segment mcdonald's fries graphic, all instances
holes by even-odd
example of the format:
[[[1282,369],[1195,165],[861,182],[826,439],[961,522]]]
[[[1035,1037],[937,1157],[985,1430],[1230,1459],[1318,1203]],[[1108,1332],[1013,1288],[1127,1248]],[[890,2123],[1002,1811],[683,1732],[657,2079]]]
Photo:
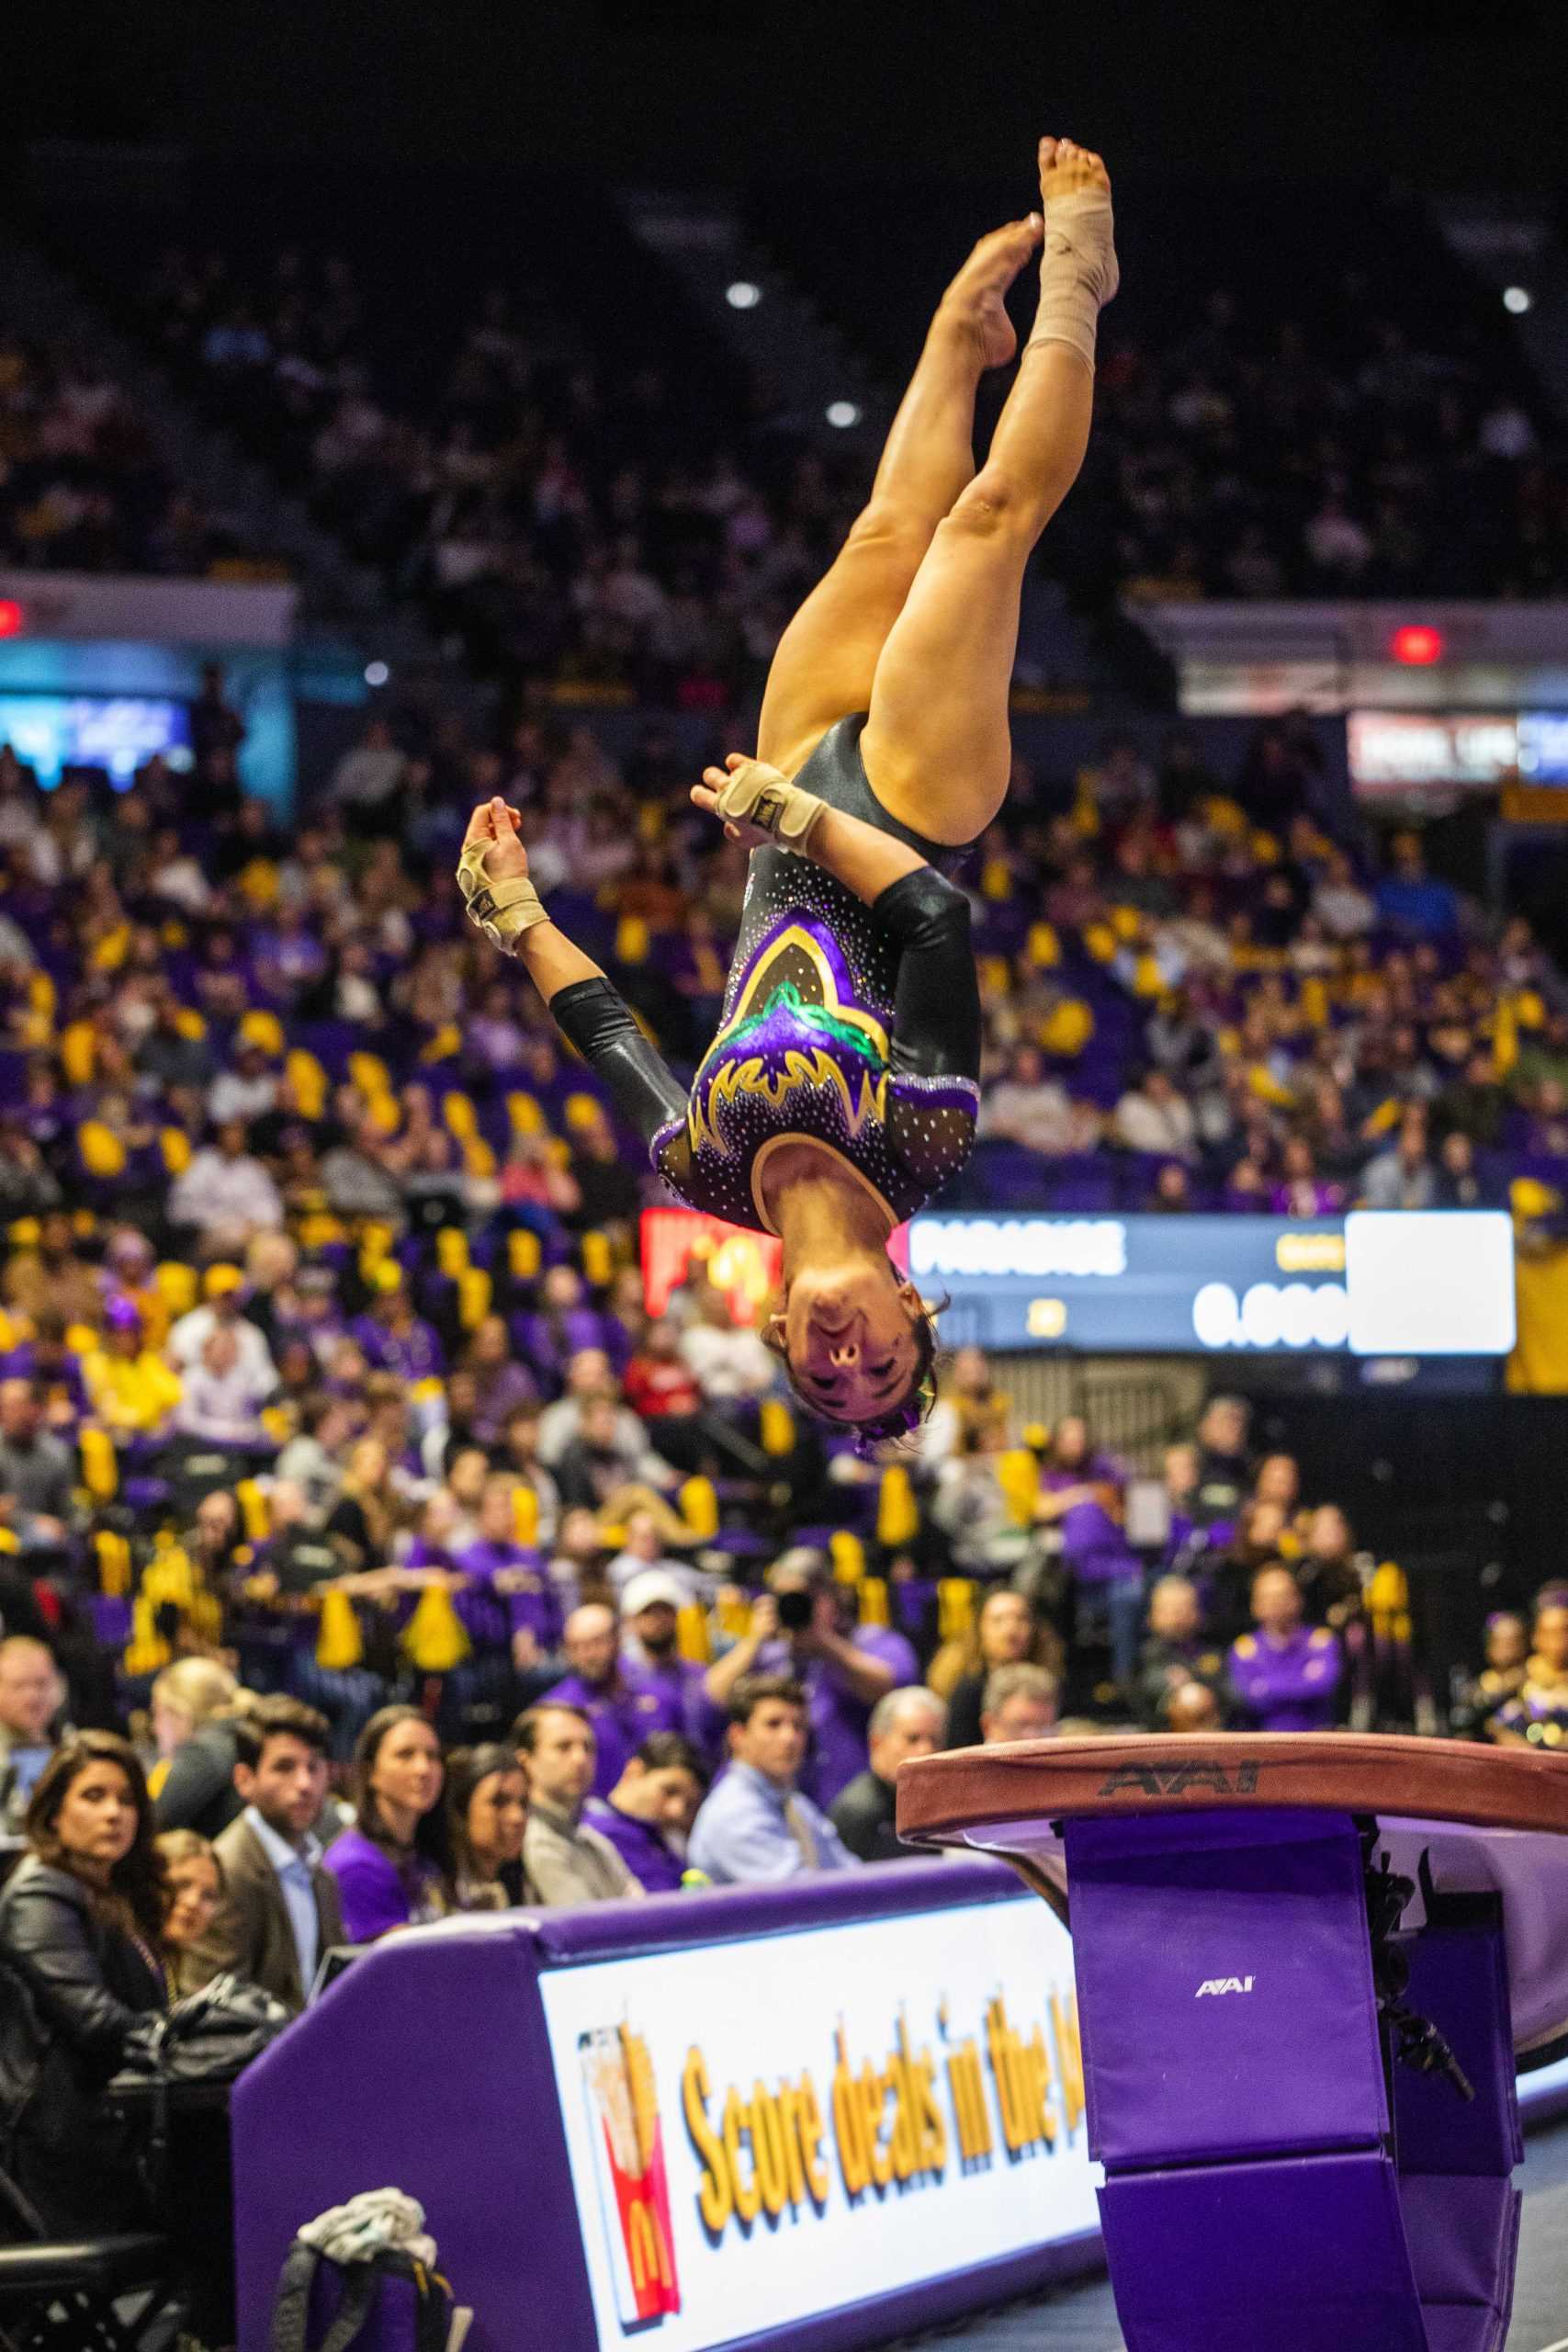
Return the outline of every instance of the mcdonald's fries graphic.
[[[579,2041],[599,2199],[622,2326],[627,2332],[651,2327],[682,2308],[673,2246],[669,2188],[654,2069],[646,2041],[625,2023],[618,2028],[598,2028],[581,2035]]]

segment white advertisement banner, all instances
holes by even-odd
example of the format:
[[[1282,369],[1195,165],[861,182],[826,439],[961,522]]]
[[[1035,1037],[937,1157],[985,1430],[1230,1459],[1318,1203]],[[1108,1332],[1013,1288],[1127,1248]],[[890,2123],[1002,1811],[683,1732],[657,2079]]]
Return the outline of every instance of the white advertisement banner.
[[[583,2235],[600,2348],[645,2338],[660,2352],[698,2352],[1098,2228],[1068,1936],[1043,1904],[1027,1898],[621,1958],[546,1972],[540,1984]]]
[[[0,571],[0,598],[10,609],[12,623],[6,633],[36,639],[114,640],[283,650],[292,641],[297,592],[291,584],[136,576]]]

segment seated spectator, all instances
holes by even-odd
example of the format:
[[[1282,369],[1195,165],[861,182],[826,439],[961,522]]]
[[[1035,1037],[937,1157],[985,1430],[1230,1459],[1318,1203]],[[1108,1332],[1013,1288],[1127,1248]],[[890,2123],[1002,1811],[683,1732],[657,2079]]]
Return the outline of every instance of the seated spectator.
[[[776,1383],[777,1364],[756,1330],[735,1323],[723,1292],[705,1281],[695,1290],[693,1317],[681,1335],[680,1349],[683,1360],[699,1383],[705,1401],[716,1407],[736,1406],[765,1396]]]
[[[1025,1044],[1013,1049],[1007,1078],[986,1092],[981,1107],[977,1130],[982,1138],[1011,1141],[1043,1157],[1065,1157],[1090,1148],[1096,1137],[1092,1114],[1074,1103],[1061,1081],[1046,1074],[1043,1057],[1037,1047]]]
[[[1058,1709],[1058,1686],[1055,1677],[1046,1669],[1025,1662],[998,1668],[987,1678],[982,1707],[981,1724],[983,1745],[992,1745],[1044,1738],[1055,1729]]]
[[[1293,1575],[1281,1562],[1262,1568],[1253,1580],[1251,1597],[1255,1633],[1241,1635],[1231,1646],[1228,1661],[1229,1678],[1237,1709],[1247,1724],[1260,1730],[1299,1732],[1328,1729],[1334,1721],[1345,1664],[1337,1637],[1326,1628],[1305,1625],[1302,1597]]]
[[[1156,1580],[1150,1594],[1147,1618],[1148,1634],[1141,1652],[1136,1688],[1136,1711],[1141,1723],[1151,1731],[1168,1727],[1168,1704],[1174,1692],[1196,1682],[1218,1690],[1224,1678],[1225,1661],[1223,1649],[1203,1640],[1199,1592],[1195,1585],[1186,1577],[1168,1574]]]
[[[626,1518],[623,1548],[608,1564],[605,1577],[616,1594],[649,1572],[657,1573],[676,1589],[682,1602],[695,1597],[698,1582],[683,1563],[668,1551],[667,1527],[675,1521],[673,1513],[646,1508],[630,1511]]]
[[[807,1754],[808,1730],[807,1693],[801,1684],[785,1674],[743,1674],[728,1687],[729,1768],[711,1791],[695,1817],[689,1848],[689,1864],[715,1883],[776,1883],[813,1871],[859,1867],[831,1823],[798,1788],[798,1777]]]
[[[276,1696],[260,1701],[248,1716],[236,1722],[235,1790],[244,1808],[212,1844],[225,1890],[218,1916],[188,1953],[189,1971],[198,1984],[223,1971],[259,1985],[294,2014],[305,2007],[322,1953],[345,1939],[337,1879],[322,1867],[322,1850],[313,1832],[326,1794],[330,1730],[323,1716],[295,1700]]]
[[[1527,1621],[1514,1611],[1496,1611],[1488,1616],[1484,1626],[1483,1668],[1465,1681],[1450,1708],[1450,1727],[1461,1737],[1491,1737],[1493,1721],[1504,1705],[1517,1696],[1528,1673],[1531,1646]]]
[[[626,1415],[611,1396],[598,1395],[582,1400],[577,1433],[568,1442],[553,1466],[563,1506],[601,1510],[612,1506],[629,1486],[667,1483],[671,1475],[667,1466],[660,1464],[657,1479],[650,1478],[649,1443],[635,1415]],[[629,1443],[623,1423],[627,1419],[638,1435]]]
[[[1195,1149],[1195,1119],[1191,1107],[1165,1070],[1156,1068],[1145,1072],[1139,1084],[1121,1096],[1112,1117],[1112,1136],[1128,1149],[1179,1160],[1191,1157]]]
[[[412,1706],[393,1704],[379,1709],[365,1725],[355,1744],[349,1783],[355,1821],[327,1849],[324,1867],[337,1882],[344,1936],[352,1943],[367,1943],[400,1928],[442,1916],[450,1907],[440,1811],[444,1770],[437,1736],[426,1717]]]
[[[528,1879],[523,1857],[529,1810],[528,1775],[517,1752],[502,1743],[491,1742],[453,1752],[446,1760],[447,1824],[457,1908],[465,1912],[536,1904],[543,1899]]]
[[[1490,1719],[1490,1736],[1497,1744],[1558,1749],[1568,1741],[1568,1594],[1553,1589],[1538,1600],[1531,1629],[1530,1653],[1517,1693],[1505,1701]]]
[[[73,1468],[69,1449],[43,1427],[43,1397],[37,1385],[28,1379],[7,1378],[0,1382],[0,1496],[10,1498],[10,1525],[23,1553],[56,1551],[65,1544],[76,1516],[73,1496]]]
[[[711,1772],[723,1748],[725,1713],[707,1692],[705,1667],[681,1656],[679,1648],[679,1611],[683,1602],[682,1588],[661,1567],[643,1568],[623,1586],[620,1596],[625,1677],[660,1700],[661,1727],[678,1732],[694,1746]]]
[[[8,2171],[55,2236],[94,2237],[108,2231],[147,2226],[150,2218],[133,2129],[106,2111],[101,2094],[140,2021],[167,2006],[158,1953],[164,1928],[164,1889],[141,1769],[128,1743],[110,1734],[80,1733],[57,1752],[34,1789],[27,1819],[28,1853],[0,1893],[0,1966],[6,1991],[0,2005],[0,2124]]]
[[[171,1995],[177,1997],[195,1992],[209,1980],[210,1972],[192,1955],[209,1930],[223,1897],[223,1875],[212,1844],[194,1830],[182,1829],[158,1834],[152,1844],[162,1864],[166,1907],[160,1951]]]
[[[961,1453],[966,1439],[985,1434],[1006,1442],[1010,1413],[1010,1398],[996,1386],[988,1357],[981,1348],[971,1345],[958,1349],[942,1379],[937,1401],[917,1441],[921,1462],[934,1468]]]
[[[857,1624],[854,1590],[835,1578],[824,1555],[798,1546],[784,1554],[767,1572],[767,1592],[754,1606],[749,1632],[707,1671],[708,1697],[727,1708],[738,1682],[759,1674],[796,1683],[805,1693],[809,1736],[808,1753],[791,1770],[815,1806],[826,1807],[868,1762],[866,1737],[871,1710],[889,1690],[919,1679],[918,1658],[907,1637],[887,1628]]]
[[[1234,1523],[1252,1483],[1248,1440],[1251,1417],[1250,1407],[1240,1397],[1221,1394],[1209,1398],[1194,1432],[1199,1457],[1197,1484],[1191,1498],[1190,1514],[1194,1527],[1207,1530],[1220,1522]]]
[[[245,1124],[238,1119],[226,1121],[215,1128],[211,1142],[198,1148],[172,1187],[167,1208],[171,1224],[193,1231],[198,1249],[245,1242],[257,1230],[280,1228],[284,1222],[283,1202],[263,1162],[249,1151]]]
[[[239,1687],[231,1671],[214,1659],[193,1657],[177,1659],[155,1678],[151,1691],[152,1724],[158,1759],[150,1777],[158,1829],[193,1828],[212,1842],[243,1808],[232,1779],[238,1748],[235,1706]]]
[[[1341,1630],[1361,1611],[1363,1594],[1363,1562],[1345,1512],[1336,1504],[1323,1504],[1307,1517],[1300,1556],[1292,1564],[1309,1623]]]
[[[918,1849],[899,1842],[896,1827],[897,1766],[910,1758],[933,1754],[945,1744],[948,1712],[932,1691],[919,1684],[886,1693],[873,1711],[868,1729],[869,1766],[840,1792],[830,1810],[831,1822],[847,1849],[863,1862],[922,1859]]]
[[[671,1417],[686,1419],[701,1411],[705,1394],[682,1351],[682,1336],[677,1325],[666,1317],[649,1322],[637,1349],[627,1364],[624,1385],[626,1404],[644,1420],[656,1421]]]
[[[512,1355],[510,1337],[504,1317],[491,1314],[479,1322],[460,1362],[461,1368],[473,1374],[474,1387],[468,1429],[474,1438],[488,1448],[496,1446],[510,1416],[520,1408],[536,1408],[539,1395],[532,1374]]]
[[[265,1334],[244,1311],[246,1295],[244,1278],[237,1265],[222,1263],[209,1267],[203,1280],[203,1301],[178,1318],[169,1332],[165,1353],[176,1372],[184,1372],[199,1363],[208,1341],[214,1332],[222,1329],[231,1332],[241,1362],[257,1390],[270,1394],[276,1385],[277,1373]]]
[[[118,1443],[156,1440],[165,1433],[183,1396],[183,1381],[147,1342],[141,1316],[130,1300],[116,1297],[107,1304],[102,1344],[87,1354],[83,1373],[94,1413]]]
[[[517,1719],[511,1738],[522,1759],[529,1783],[529,1809],[523,1852],[525,1869],[541,1904],[557,1907],[642,1896],[644,1890],[609,1838],[584,1818],[584,1809],[596,1778],[595,1727],[584,1709],[548,1695]]]
[[[1077,1415],[1064,1417],[1055,1429],[1043,1464],[1036,1519],[1059,1531],[1063,1555],[1073,1580],[1078,1636],[1104,1632],[1109,1637],[1113,1678],[1125,1692],[1135,1678],[1144,1606],[1142,1565],[1124,1536],[1123,1475],[1111,1459],[1094,1449],[1086,1421]]]
[[[678,1727],[661,1719],[669,1702],[623,1667],[619,1648],[619,1632],[614,1609],[601,1602],[581,1604],[566,1621],[561,1645],[570,1671],[547,1690],[540,1703],[575,1710],[588,1722],[594,1737],[595,1769],[589,1793],[605,1797],[619,1781],[627,1762],[653,1730]]]
[[[271,1386],[259,1385],[251,1370],[242,1361],[237,1339],[231,1329],[214,1329],[206,1341],[198,1362],[185,1374],[183,1392],[174,1411],[173,1427],[180,1433],[216,1446],[254,1447],[266,1438],[261,1412],[272,1393]]]
[[[51,1649],[41,1640],[15,1634],[0,1640],[0,1829],[13,1835],[20,1833],[32,1792],[62,1739],[70,1736],[59,1723],[66,1702],[66,1687]]]
[[[1429,1156],[1427,1122],[1425,1112],[1416,1106],[1404,1114],[1396,1143],[1370,1159],[1362,1173],[1359,1204],[1365,1210],[1425,1210],[1437,1204],[1438,1177]]]
[[[607,1799],[588,1799],[583,1820],[614,1846],[634,1878],[649,1895],[680,1890],[686,1865],[686,1846],[692,1826],[707,1790],[710,1775],[696,1749],[676,1731],[653,1733],[626,1765]]]
[[[354,1417],[344,1399],[316,1392],[308,1397],[299,1412],[298,1431],[281,1449],[275,1466],[275,1480],[293,1483],[302,1490],[314,1525],[322,1525],[338,1499],[344,1478],[343,1452],[353,1433]]]
[[[987,1681],[994,1668],[1025,1661],[1047,1667],[1060,1647],[1050,1629],[1038,1623],[1025,1595],[1004,1588],[987,1594],[980,1606],[973,1634],[964,1644],[946,1646],[933,1660],[930,1678],[933,1690],[947,1696],[946,1744],[953,1748],[981,1745],[981,1714]]]

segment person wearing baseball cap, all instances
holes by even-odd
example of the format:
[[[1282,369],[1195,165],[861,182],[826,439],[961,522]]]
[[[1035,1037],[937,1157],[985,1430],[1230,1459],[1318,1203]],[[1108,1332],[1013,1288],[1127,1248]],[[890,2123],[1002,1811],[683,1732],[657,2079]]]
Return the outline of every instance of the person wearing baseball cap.
[[[687,1596],[674,1575],[662,1567],[647,1567],[629,1578],[621,1591],[623,1664],[627,1679],[658,1694],[662,1726],[681,1733],[712,1771],[721,1757],[726,1724],[725,1711],[707,1696],[705,1667],[680,1656],[678,1646],[679,1611]]]

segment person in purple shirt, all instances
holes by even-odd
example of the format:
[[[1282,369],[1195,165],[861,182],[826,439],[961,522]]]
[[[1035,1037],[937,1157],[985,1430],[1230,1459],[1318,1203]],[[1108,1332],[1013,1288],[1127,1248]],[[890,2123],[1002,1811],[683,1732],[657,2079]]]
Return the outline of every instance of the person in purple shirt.
[[[590,1798],[584,1807],[583,1819],[614,1845],[637,1880],[651,1894],[679,1892],[686,1867],[686,1840],[711,1779],[706,1764],[690,1742],[675,1731],[653,1733],[627,1763],[607,1799]]]
[[[457,1612],[473,1639],[493,1647],[510,1645],[513,1667],[522,1674],[539,1667],[558,1645],[561,1631],[559,1607],[538,1551],[515,1541],[515,1480],[507,1474],[487,1476],[480,1498],[476,1539],[455,1555],[455,1566],[470,1583],[457,1597]]]
[[[727,1707],[735,1684],[745,1675],[788,1676],[806,1690],[810,1744],[798,1788],[825,1811],[844,1787],[868,1767],[868,1724],[873,1708],[888,1691],[920,1680],[917,1654],[906,1637],[889,1628],[854,1624],[854,1589],[836,1581],[823,1554],[799,1546],[784,1554],[767,1573],[767,1592],[755,1603],[750,1632],[707,1671],[706,1691],[712,1701]]]
[[[628,1761],[653,1732],[678,1728],[670,1719],[669,1702],[623,1666],[619,1652],[619,1633],[615,1611],[602,1603],[584,1603],[567,1618],[561,1645],[571,1671],[546,1691],[536,1704],[556,1703],[577,1708],[587,1717],[595,1736],[596,1758],[592,1794],[606,1798],[620,1781]]]
[[[1122,1525],[1124,1476],[1117,1463],[1094,1448],[1086,1421],[1072,1414],[1057,1423],[1042,1471],[1037,1520],[1056,1528],[1075,1589],[1078,1636],[1103,1628],[1109,1638],[1113,1675],[1123,1691],[1131,1691],[1136,1673],[1144,1609],[1142,1564],[1127,1541]]]
[[[402,1381],[412,1384],[441,1377],[446,1365],[440,1341],[433,1327],[419,1317],[406,1290],[400,1284],[378,1299],[370,1313],[356,1317],[350,1328],[373,1370],[389,1372]]]
[[[1277,1562],[1260,1569],[1252,1581],[1251,1603],[1256,1630],[1233,1643],[1228,1658],[1229,1679],[1241,1714],[1256,1728],[1274,1733],[1325,1730],[1334,1724],[1345,1661],[1337,1636],[1325,1627],[1306,1627],[1301,1593],[1288,1566]]]
[[[396,1928],[440,1917],[451,1907],[450,1892],[438,1850],[443,1826],[440,1804],[445,1775],[440,1747],[433,1726],[419,1710],[400,1704],[381,1708],[365,1726],[356,1744],[350,1781],[356,1822],[328,1847],[323,1865],[338,1882],[345,1936],[354,1943],[370,1942]]]
[[[681,1657],[678,1647],[679,1610],[684,1596],[674,1577],[667,1570],[650,1566],[629,1578],[621,1594],[624,1670],[644,1689],[658,1693],[662,1702],[663,1728],[679,1732],[692,1744],[711,1771],[722,1757],[728,1724],[726,1710],[708,1695],[706,1667]]]

